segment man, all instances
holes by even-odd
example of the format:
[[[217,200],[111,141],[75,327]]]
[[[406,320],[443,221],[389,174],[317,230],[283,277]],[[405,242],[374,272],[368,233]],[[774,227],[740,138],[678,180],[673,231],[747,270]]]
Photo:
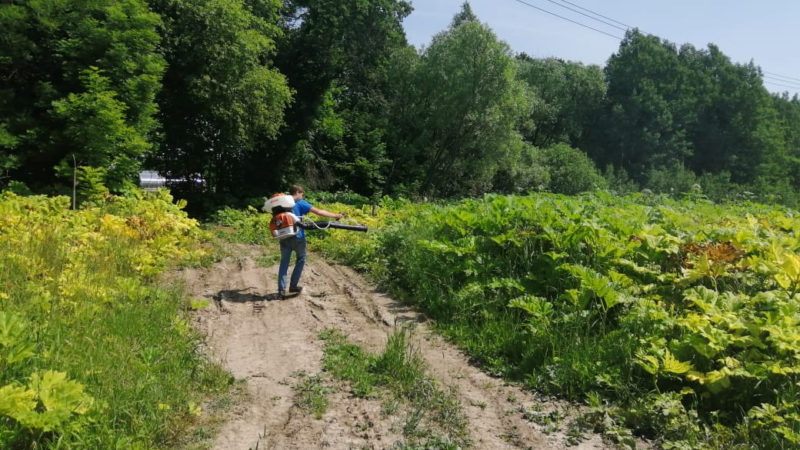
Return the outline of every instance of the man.
[[[304,230],[301,228],[296,236],[287,238],[280,241],[281,258],[279,267],[278,278],[278,288],[279,294],[283,299],[286,295],[286,280],[292,251],[296,253],[296,262],[291,277],[289,288],[289,293],[301,293],[302,287],[298,284],[304,267],[306,256],[306,242]],[[338,219],[342,218],[344,214],[338,214],[314,207],[309,203],[303,199],[304,195],[304,189],[299,185],[292,185],[289,190],[289,194],[293,197],[295,204],[293,212],[300,219],[306,214],[310,212],[323,217]]]

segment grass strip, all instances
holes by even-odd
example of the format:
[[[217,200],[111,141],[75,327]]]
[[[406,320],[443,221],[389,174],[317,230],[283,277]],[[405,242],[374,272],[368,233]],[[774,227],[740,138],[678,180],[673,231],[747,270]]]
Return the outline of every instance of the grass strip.
[[[380,353],[373,355],[347,340],[346,336],[336,329],[329,329],[320,334],[320,338],[326,341],[323,361],[324,369],[335,377],[349,382],[354,396],[362,398],[388,396],[383,412],[392,413],[401,409],[395,402],[405,405],[407,414],[403,430],[405,442],[399,443],[403,448],[465,448],[471,445],[467,430],[468,423],[453,390],[442,389],[438,382],[427,374],[425,363],[409,343],[409,332],[404,329],[398,329],[389,335],[385,349]]]

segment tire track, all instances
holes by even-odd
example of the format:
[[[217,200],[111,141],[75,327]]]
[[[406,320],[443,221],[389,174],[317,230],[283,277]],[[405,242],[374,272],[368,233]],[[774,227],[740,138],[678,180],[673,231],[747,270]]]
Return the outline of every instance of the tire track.
[[[388,448],[401,439],[395,417],[383,415],[379,400],[353,398],[340,382],[328,380],[335,392],[329,393],[329,409],[320,420],[296,406],[297,392],[292,388],[308,375],[317,374],[322,370],[323,343],[317,335],[328,328],[338,328],[353,342],[373,353],[382,350],[390,333],[398,326],[411,327],[413,344],[428,365],[430,374],[443,385],[453,387],[470,422],[470,433],[477,449],[510,449],[517,448],[562,449],[568,447],[564,432],[545,434],[540,426],[526,419],[525,409],[532,407],[563,408],[565,404],[545,401],[524,390],[487,375],[470,364],[465,354],[430,331],[423,315],[378,291],[350,268],[327,264],[315,255],[310,254],[303,277],[305,283],[303,294],[287,300],[276,300],[276,266],[262,269],[248,255],[258,254],[258,247],[245,247],[239,256],[226,259],[207,268],[181,270],[178,275],[193,296],[209,298],[215,306],[194,313],[194,325],[206,335],[209,352],[240,380],[245,380],[248,394],[246,401],[231,408],[226,422],[218,431],[214,448],[231,449]],[[590,435],[577,449],[606,448],[599,437]]]

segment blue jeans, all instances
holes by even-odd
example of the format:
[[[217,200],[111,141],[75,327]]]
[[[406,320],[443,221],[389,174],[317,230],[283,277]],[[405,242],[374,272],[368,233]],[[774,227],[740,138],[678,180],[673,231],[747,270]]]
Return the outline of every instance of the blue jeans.
[[[297,288],[304,266],[306,258],[306,241],[304,238],[290,237],[280,241],[281,260],[280,261],[278,276],[278,290],[281,294],[286,292],[286,280],[292,251],[296,253],[296,262],[291,277],[290,288]]]

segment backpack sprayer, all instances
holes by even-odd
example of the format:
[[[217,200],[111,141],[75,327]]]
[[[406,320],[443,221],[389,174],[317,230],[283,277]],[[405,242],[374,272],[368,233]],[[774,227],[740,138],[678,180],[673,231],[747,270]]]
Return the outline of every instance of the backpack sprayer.
[[[273,238],[280,240],[298,235],[300,229],[310,230],[312,229],[325,230],[331,228],[367,232],[367,226],[358,224],[345,224],[334,221],[326,221],[316,222],[310,219],[304,217],[302,220],[293,213],[295,202],[292,196],[284,194],[275,194],[266,201],[264,206],[264,210],[270,210],[273,216],[270,222],[270,233]]]

